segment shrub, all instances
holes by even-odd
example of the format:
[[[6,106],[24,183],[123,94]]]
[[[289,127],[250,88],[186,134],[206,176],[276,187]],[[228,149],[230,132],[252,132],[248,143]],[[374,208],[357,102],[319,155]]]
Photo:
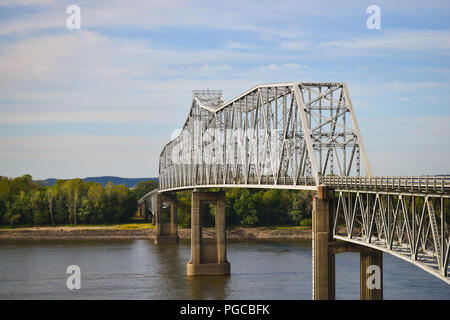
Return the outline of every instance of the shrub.
[[[302,219],[300,222],[300,226],[307,227],[311,227],[312,225],[312,219],[308,218],[309,219]]]

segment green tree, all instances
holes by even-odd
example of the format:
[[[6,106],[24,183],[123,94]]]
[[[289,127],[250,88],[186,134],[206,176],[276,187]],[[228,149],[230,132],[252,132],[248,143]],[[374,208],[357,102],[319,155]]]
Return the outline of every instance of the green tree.
[[[0,177],[0,223],[2,223],[4,219],[4,217],[7,211],[7,204],[11,197],[10,187],[10,183],[8,178],[6,177]]]
[[[191,225],[191,196],[190,192],[186,191],[182,192],[177,193],[178,206],[178,223],[183,227],[189,228]]]
[[[32,224],[33,222],[32,205],[31,207],[30,199],[24,191],[20,191],[19,195],[14,197],[14,199],[7,204],[7,211],[5,216],[6,222],[10,225],[16,225],[20,224],[25,225]]]
[[[105,193],[102,185],[98,183],[93,183],[89,188],[87,194],[87,199],[88,197],[90,211],[89,218],[90,223],[100,223],[105,221],[105,207],[106,209],[105,200]]]
[[[47,201],[45,191],[37,190],[37,189],[32,192],[32,193],[29,199],[30,200],[30,204],[32,208],[33,219],[33,223],[36,225],[43,225],[48,223],[48,218]]]
[[[32,180],[32,176],[28,174],[23,175],[23,176],[15,178],[10,181],[10,191],[11,195],[19,195],[21,191],[27,193],[36,187]]]
[[[47,198],[49,211],[52,225],[54,225],[54,220],[53,211],[55,198],[57,197],[58,192],[58,188],[55,186],[51,186],[47,187],[45,192]]]
[[[109,188],[107,187],[108,214],[105,222],[111,223],[115,223],[126,220],[132,217],[136,212],[137,205],[135,204],[134,199],[131,195],[130,191],[125,185],[112,186],[112,184]]]
[[[132,193],[136,200],[137,201],[138,200],[146,194],[151,191],[157,188],[158,188],[158,182],[155,180],[150,180],[146,181],[142,181],[137,184],[132,190]]]
[[[92,209],[91,204],[88,198],[86,197],[82,197],[81,200],[79,210],[79,219],[82,224],[87,224],[90,222],[92,213]]]
[[[236,188],[232,188],[227,190],[226,191],[226,224],[229,226],[239,225],[241,220],[237,213],[236,214],[235,204],[238,199],[239,199],[243,189]]]
[[[106,204],[105,211],[104,221],[106,222],[110,222],[112,220],[113,214],[113,209],[111,205],[112,196],[113,196],[112,192],[113,188],[113,185],[111,181],[109,181],[105,187]]]
[[[258,223],[258,213],[256,209],[256,204],[255,200],[247,189],[242,189],[240,196],[234,203],[234,208],[237,214],[240,218],[240,224],[250,226],[254,225]]]

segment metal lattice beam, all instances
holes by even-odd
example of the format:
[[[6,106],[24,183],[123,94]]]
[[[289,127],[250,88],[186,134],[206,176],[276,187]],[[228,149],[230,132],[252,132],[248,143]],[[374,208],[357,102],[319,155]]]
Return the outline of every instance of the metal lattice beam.
[[[334,214],[333,237],[337,239],[355,243],[384,251],[409,262],[423,269],[450,284],[449,265],[450,236],[448,228],[449,216],[446,210],[446,202],[450,195],[403,192],[335,189],[336,197],[334,203]]]
[[[224,104],[221,91],[207,90],[193,92],[193,99],[189,115],[180,134],[166,145],[161,153],[159,173],[160,190],[169,190],[206,186],[284,187],[295,189],[313,189],[320,184],[323,177],[329,174],[344,176],[360,176],[362,166],[367,177],[372,174],[347,88],[344,83],[302,83],[298,82],[256,86],[229,102]]]

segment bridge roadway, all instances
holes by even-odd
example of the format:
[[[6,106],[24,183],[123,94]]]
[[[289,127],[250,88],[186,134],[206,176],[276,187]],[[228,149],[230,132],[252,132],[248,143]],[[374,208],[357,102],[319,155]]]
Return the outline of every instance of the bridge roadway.
[[[223,188],[276,188],[311,191],[315,193],[313,200],[313,299],[335,299],[335,254],[351,251],[360,253],[360,285],[361,299],[383,299],[382,276],[378,278],[374,266],[382,273],[382,251],[403,259],[450,284],[449,265],[450,240],[448,226],[450,216],[448,201],[450,194],[450,176],[388,177],[373,177],[348,91],[345,83],[305,83],[295,82],[256,86],[229,102],[224,103],[220,91],[193,91],[193,99],[189,115],[179,135],[167,143],[160,155],[159,178],[159,190],[152,191],[139,200],[141,214],[146,215],[150,212],[157,227],[156,243],[178,241],[176,191],[192,190],[191,233],[191,260],[187,266],[187,275],[230,274],[230,265],[226,257],[225,218],[225,195]],[[205,201],[216,205],[216,241],[212,244],[202,240],[201,205]],[[170,207],[170,222],[164,221],[162,211]],[[209,192],[211,188],[220,188],[220,192]]]

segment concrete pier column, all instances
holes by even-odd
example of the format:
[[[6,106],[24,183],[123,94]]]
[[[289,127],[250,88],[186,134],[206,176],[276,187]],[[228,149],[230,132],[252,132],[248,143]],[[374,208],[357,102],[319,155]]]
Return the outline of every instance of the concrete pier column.
[[[177,224],[177,201],[176,194],[158,194],[156,202],[156,212],[155,216],[156,224],[156,229],[155,244],[164,243],[178,243],[179,241],[178,231]],[[170,206],[170,222],[163,222],[163,203],[168,202]]]
[[[327,191],[325,187],[319,185],[317,194],[313,198],[312,222],[313,262],[313,300],[330,300],[335,299],[335,256],[329,249],[329,243],[331,239],[330,226],[330,215],[329,200],[327,196]]]
[[[360,300],[380,300],[383,298],[382,263],[382,252],[362,245],[333,239],[333,233],[332,229],[333,223],[333,214],[332,210],[335,206],[333,194],[333,190],[328,190],[322,186],[318,186],[318,192],[313,199],[312,223],[313,255],[313,300],[335,300],[335,255],[344,252],[354,252],[360,254]]]
[[[201,204],[200,195],[198,191],[193,191],[191,199],[191,259],[188,265],[188,276],[189,274],[189,264],[194,265],[199,265],[201,262],[200,258],[201,246],[202,235],[201,218],[200,210]]]
[[[170,203],[170,234],[175,235],[179,234],[178,233],[177,226],[178,226],[177,221],[177,211],[178,213],[177,205],[176,196]]]
[[[142,201],[144,202],[140,203],[139,208],[139,214],[142,218],[146,219],[147,211],[147,205],[146,201]]]
[[[163,217],[162,218],[163,211],[162,213],[163,208],[163,204],[162,197],[158,195],[157,198],[156,203],[157,201],[155,216],[156,235],[159,236],[162,234],[162,223]]]
[[[195,190],[192,192],[191,209],[191,259],[187,265],[187,276],[212,275],[230,275],[230,264],[227,260],[226,253],[226,235],[225,212],[225,193],[221,191],[212,193],[204,192],[200,192]],[[215,228],[216,232],[215,243],[214,245],[204,243],[202,236],[202,213],[201,211],[202,203],[212,203],[216,205]]]
[[[383,270],[382,253],[381,251],[369,248],[364,248],[364,250],[361,250],[360,257],[360,300],[383,300]]]
[[[217,252],[218,264],[230,264],[227,262],[226,249],[226,232],[225,209],[226,204],[225,197],[225,193],[222,192],[218,197],[216,208],[216,215],[215,219],[216,229],[216,238]]]
[[[156,226],[156,214],[153,213],[151,217],[151,223],[152,225]]]

